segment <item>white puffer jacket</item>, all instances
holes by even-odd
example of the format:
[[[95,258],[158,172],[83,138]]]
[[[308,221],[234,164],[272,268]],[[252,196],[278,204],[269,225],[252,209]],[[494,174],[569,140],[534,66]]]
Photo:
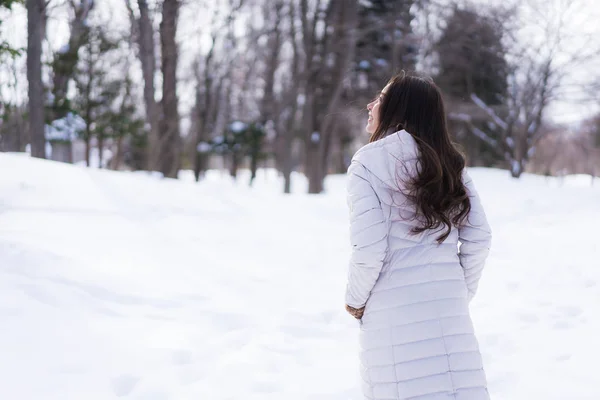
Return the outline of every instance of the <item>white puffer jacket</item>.
[[[425,400],[489,400],[485,374],[468,307],[469,300],[475,295],[491,242],[491,231],[472,181],[465,172],[463,179],[471,201],[471,211],[465,226],[452,230],[448,238],[441,244],[436,243],[440,233],[429,231],[414,235],[410,230],[419,223],[413,219],[415,209],[398,188],[414,174],[419,150],[413,137],[404,130],[363,147],[356,153],[348,170],[348,203],[350,210],[352,256],[349,268],[346,303],[354,308],[366,307],[360,326],[360,334],[363,392],[366,399],[379,400],[402,399]]]

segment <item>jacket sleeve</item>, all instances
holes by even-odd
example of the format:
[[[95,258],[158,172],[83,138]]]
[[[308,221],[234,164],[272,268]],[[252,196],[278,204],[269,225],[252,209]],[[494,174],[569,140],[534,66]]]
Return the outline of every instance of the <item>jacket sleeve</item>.
[[[470,301],[475,296],[485,263],[488,256],[491,245],[491,229],[488,222],[478,194],[475,188],[472,180],[465,170],[463,177],[463,181],[467,190],[471,203],[471,210],[464,224],[459,229],[459,239],[460,243],[459,252],[459,257],[461,265],[464,271],[465,280],[468,291],[468,299]]]
[[[387,250],[388,225],[379,200],[368,178],[368,172],[364,166],[357,161],[353,161],[348,169],[347,192],[347,198],[350,215],[350,236],[352,253],[349,265],[348,280],[345,299],[347,305],[359,309],[365,305],[380,273]]]

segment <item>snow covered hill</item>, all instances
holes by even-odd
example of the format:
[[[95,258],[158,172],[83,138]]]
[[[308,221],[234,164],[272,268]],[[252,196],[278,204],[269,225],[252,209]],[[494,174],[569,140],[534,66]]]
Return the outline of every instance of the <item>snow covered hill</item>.
[[[307,182],[295,176],[296,195],[280,195],[282,184],[273,171],[261,171],[256,187],[250,190],[245,179],[236,184],[216,171],[198,185],[184,173],[180,181],[158,180],[145,174],[108,172],[32,159],[22,155],[0,153],[0,398],[14,400],[91,400],[124,399],[147,400],[360,400],[357,352],[357,323],[343,310],[343,294],[349,253],[343,176],[332,176],[326,181],[327,194],[313,197],[303,194]],[[561,180],[526,175],[520,180],[510,179],[505,171],[476,169],[471,172],[485,204],[494,233],[493,251],[472,309],[493,400],[600,400],[600,383],[596,369],[600,353],[600,243],[597,232],[600,222],[600,180],[592,188],[588,177],[571,177]]]

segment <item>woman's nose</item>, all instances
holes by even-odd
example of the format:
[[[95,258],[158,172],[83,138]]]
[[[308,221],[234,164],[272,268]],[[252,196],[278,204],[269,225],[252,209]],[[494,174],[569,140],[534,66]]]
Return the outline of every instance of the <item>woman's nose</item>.
[[[370,112],[373,106],[373,102],[369,103],[368,102],[367,108]]]

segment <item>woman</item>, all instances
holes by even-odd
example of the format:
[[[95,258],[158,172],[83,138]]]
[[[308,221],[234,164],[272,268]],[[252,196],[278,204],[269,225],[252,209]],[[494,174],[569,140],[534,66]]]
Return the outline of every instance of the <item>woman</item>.
[[[475,295],[491,242],[491,232],[473,183],[465,171],[465,160],[452,143],[447,130],[442,96],[433,82],[419,77],[400,75],[391,79],[376,99],[368,105],[370,142],[356,153],[348,170],[348,202],[350,210],[352,254],[349,269],[345,308],[360,321],[360,336],[363,392],[366,399],[463,400],[489,400],[485,374],[468,307],[469,302]]]

